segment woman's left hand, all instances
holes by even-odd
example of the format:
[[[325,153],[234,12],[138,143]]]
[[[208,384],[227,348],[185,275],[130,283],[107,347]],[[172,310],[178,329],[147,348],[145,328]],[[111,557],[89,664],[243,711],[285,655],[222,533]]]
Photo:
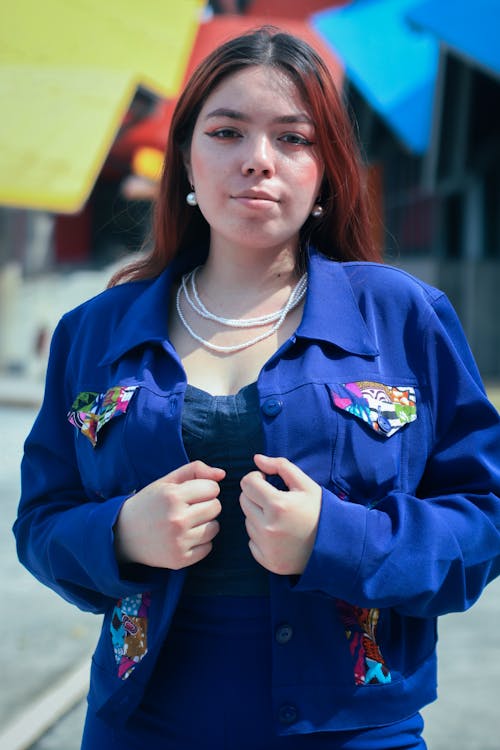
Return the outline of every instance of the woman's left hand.
[[[320,512],[322,493],[321,487],[294,464],[284,458],[273,458],[258,454],[253,458],[259,471],[250,472],[241,479],[241,487],[240,504],[245,515],[250,549],[255,560],[271,572],[283,575],[299,575],[304,571],[314,544]],[[289,490],[285,491],[276,488],[266,480],[268,475],[278,475]]]

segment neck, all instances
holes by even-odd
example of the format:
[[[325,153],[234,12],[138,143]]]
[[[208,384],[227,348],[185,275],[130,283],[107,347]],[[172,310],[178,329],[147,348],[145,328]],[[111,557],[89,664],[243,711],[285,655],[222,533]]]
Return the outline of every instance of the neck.
[[[262,250],[257,248],[247,252],[240,252],[234,249],[216,248],[211,247],[207,260],[200,274],[200,280],[207,288],[228,290],[238,288],[248,290],[261,290],[269,293],[296,283],[300,275],[297,271],[297,252],[295,248],[286,247]]]
[[[224,317],[237,318],[268,314],[280,309],[287,301],[300,276],[296,268],[296,253],[286,248],[273,253],[269,252],[239,253],[234,250],[231,254],[211,251],[204,266],[200,268],[196,279],[201,298],[212,312]]]

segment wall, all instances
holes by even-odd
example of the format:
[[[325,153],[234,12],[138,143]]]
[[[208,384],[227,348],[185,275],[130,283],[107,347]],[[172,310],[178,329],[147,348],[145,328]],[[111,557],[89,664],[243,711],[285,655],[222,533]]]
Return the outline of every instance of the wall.
[[[500,262],[493,260],[468,261],[436,260],[428,259],[417,261],[406,259],[399,262],[398,266],[427,282],[441,289],[448,295],[460,318],[483,378],[487,380],[500,379]]]

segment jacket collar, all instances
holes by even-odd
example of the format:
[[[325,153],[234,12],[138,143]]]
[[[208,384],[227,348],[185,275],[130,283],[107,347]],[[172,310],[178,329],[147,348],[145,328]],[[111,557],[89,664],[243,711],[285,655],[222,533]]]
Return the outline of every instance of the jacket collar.
[[[311,250],[308,262],[308,289],[303,318],[297,330],[297,336],[306,338],[326,341],[351,353],[366,356],[378,356],[378,349],[361,313],[349,278],[345,270],[345,264],[333,261],[315,250]]]
[[[147,343],[157,343],[164,346],[168,346],[168,318],[171,286],[175,275],[175,269],[170,265],[163,273],[147,285],[132,302],[120,321],[114,333],[111,345],[103,358],[99,362],[99,366],[106,366],[116,361],[137,346]]]
[[[378,350],[359,309],[350,281],[341,263],[330,260],[313,249],[308,257],[308,289],[303,317],[297,331],[298,337],[329,342],[351,353],[367,356],[377,356]],[[131,304],[118,325],[110,348],[99,364],[103,366],[113,363],[137,346],[146,343],[157,343],[168,349],[168,313],[171,287],[174,279],[187,269],[174,262],[159,276],[147,285]]]

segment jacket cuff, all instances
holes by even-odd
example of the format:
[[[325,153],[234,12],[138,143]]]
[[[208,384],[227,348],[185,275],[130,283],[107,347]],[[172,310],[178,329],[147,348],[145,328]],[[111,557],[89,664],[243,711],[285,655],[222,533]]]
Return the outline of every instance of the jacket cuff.
[[[120,566],[116,558],[114,547],[114,528],[123,505],[130,495],[114,497],[94,506],[87,519],[83,536],[84,552],[84,564],[98,591],[102,591],[112,598],[119,598],[138,593],[147,588],[152,588],[160,584],[160,579],[164,582],[167,571],[154,569],[144,565],[128,565]]]
[[[365,542],[367,508],[342,500],[335,494],[323,488],[321,509],[314,546],[305,569],[293,587],[294,591],[307,592],[320,592],[334,597],[348,600],[352,597],[356,579],[361,565]]]

